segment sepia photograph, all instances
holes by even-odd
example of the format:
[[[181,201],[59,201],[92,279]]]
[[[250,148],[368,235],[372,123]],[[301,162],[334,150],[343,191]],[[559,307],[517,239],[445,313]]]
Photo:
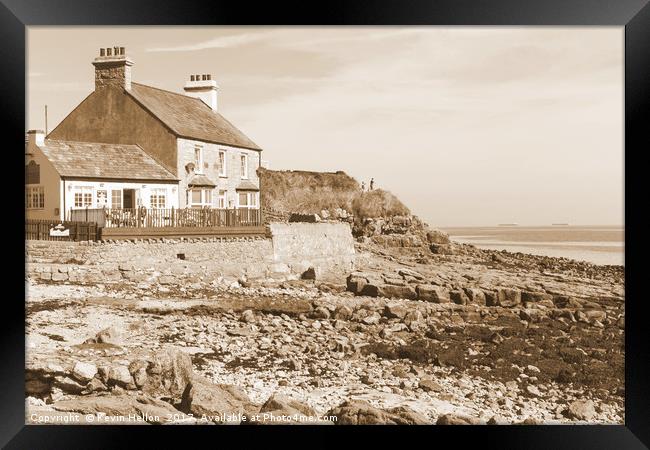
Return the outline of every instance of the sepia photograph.
[[[30,26],[25,28],[25,425],[625,425],[625,292],[624,143],[625,28],[617,26]]]

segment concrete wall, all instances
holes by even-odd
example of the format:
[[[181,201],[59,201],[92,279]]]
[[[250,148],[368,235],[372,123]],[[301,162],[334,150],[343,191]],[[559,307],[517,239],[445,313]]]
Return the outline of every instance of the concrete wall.
[[[230,200],[233,207],[238,207],[236,188],[242,181],[249,181],[259,188],[259,182],[257,171],[260,162],[259,152],[230,146],[178,138],[178,163],[177,172],[180,180],[179,187],[181,208],[187,205],[187,183],[194,174],[186,171],[185,166],[189,163],[195,163],[195,148],[198,146],[203,149],[203,167],[199,171],[217,185],[213,190],[212,199],[212,207],[218,207],[218,196],[220,190],[226,190],[226,207],[230,207]],[[243,154],[248,155],[248,178],[244,180],[241,178],[239,157]],[[219,155],[220,150],[226,150],[226,171],[225,176],[220,176]]]
[[[40,167],[40,182],[37,184],[26,184],[25,187],[35,187],[42,186],[44,189],[44,209],[25,209],[27,219],[41,219],[48,220],[52,219],[61,220],[63,212],[61,203],[62,201],[61,180],[59,175],[54,167],[32,140],[29,144],[25,160],[26,165],[31,161],[35,161]]]
[[[313,266],[318,273],[325,274],[325,273],[348,272],[353,269],[355,257],[354,242],[349,224],[337,222],[338,223],[270,223],[273,246],[273,257],[275,261],[290,264],[295,271],[303,271]]]
[[[125,144],[138,144],[149,154],[172,173],[176,175],[177,165],[176,136],[157,119],[138,104],[134,99],[119,88],[111,87],[106,87],[93,92],[68,115],[47,137],[48,139]]]

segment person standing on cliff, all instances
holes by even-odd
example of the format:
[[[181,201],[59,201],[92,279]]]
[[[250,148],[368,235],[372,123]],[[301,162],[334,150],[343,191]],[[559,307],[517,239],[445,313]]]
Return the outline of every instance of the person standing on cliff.
[[[366,181],[362,181],[361,186],[362,193],[363,191],[364,193],[366,189],[365,182]]]
[[[374,188],[374,178],[371,178],[369,188],[369,189],[371,192]]]

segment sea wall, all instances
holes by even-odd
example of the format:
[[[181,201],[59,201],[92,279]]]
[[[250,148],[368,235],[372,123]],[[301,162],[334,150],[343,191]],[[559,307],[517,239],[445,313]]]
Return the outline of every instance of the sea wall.
[[[354,249],[349,226],[344,224],[272,224],[272,239],[254,238],[198,240],[127,241],[107,243],[99,242],[26,241],[26,276],[33,279],[58,282],[87,283],[111,283],[123,281],[140,282],[156,282],[162,284],[179,284],[195,282],[233,282],[240,279],[253,280],[284,281],[298,278],[312,266],[318,278],[343,279],[353,266],[354,258]]]

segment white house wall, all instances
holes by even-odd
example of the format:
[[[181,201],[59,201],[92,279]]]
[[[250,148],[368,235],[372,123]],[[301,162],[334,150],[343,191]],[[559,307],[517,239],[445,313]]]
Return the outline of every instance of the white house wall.
[[[212,207],[218,207],[218,193],[221,189],[226,191],[226,204],[227,208],[232,200],[232,206],[237,206],[237,194],[236,189],[242,181],[250,182],[259,188],[259,181],[257,172],[260,162],[260,155],[258,151],[250,150],[224,145],[179,138],[178,143],[178,158],[179,200],[181,207],[187,207],[187,185],[193,174],[187,172],[186,165],[195,161],[195,147],[200,146],[203,150],[203,164],[202,173],[216,185],[212,197]],[[218,155],[220,150],[225,150],[227,159],[225,178],[219,175]],[[240,175],[240,164],[239,159],[242,154],[248,155],[248,178],[243,181]]]
[[[98,202],[97,192],[104,189],[107,193],[107,208],[113,208],[111,190],[117,190],[132,189],[136,190],[136,199],[138,202],[137,206],[151,207],[150,200],[150,195],[154,189],[163,189],[166,194],[166,203],[165,208],[179,208],[178,195],[178,186],[174,183],[129,182],[111,181],[63,180],[64,203],[66,212],[73,208],[74,210],[74,194],[77,187],[90,187],[92,190],[92,206],[89,208],[97,208],[102,206]]]

